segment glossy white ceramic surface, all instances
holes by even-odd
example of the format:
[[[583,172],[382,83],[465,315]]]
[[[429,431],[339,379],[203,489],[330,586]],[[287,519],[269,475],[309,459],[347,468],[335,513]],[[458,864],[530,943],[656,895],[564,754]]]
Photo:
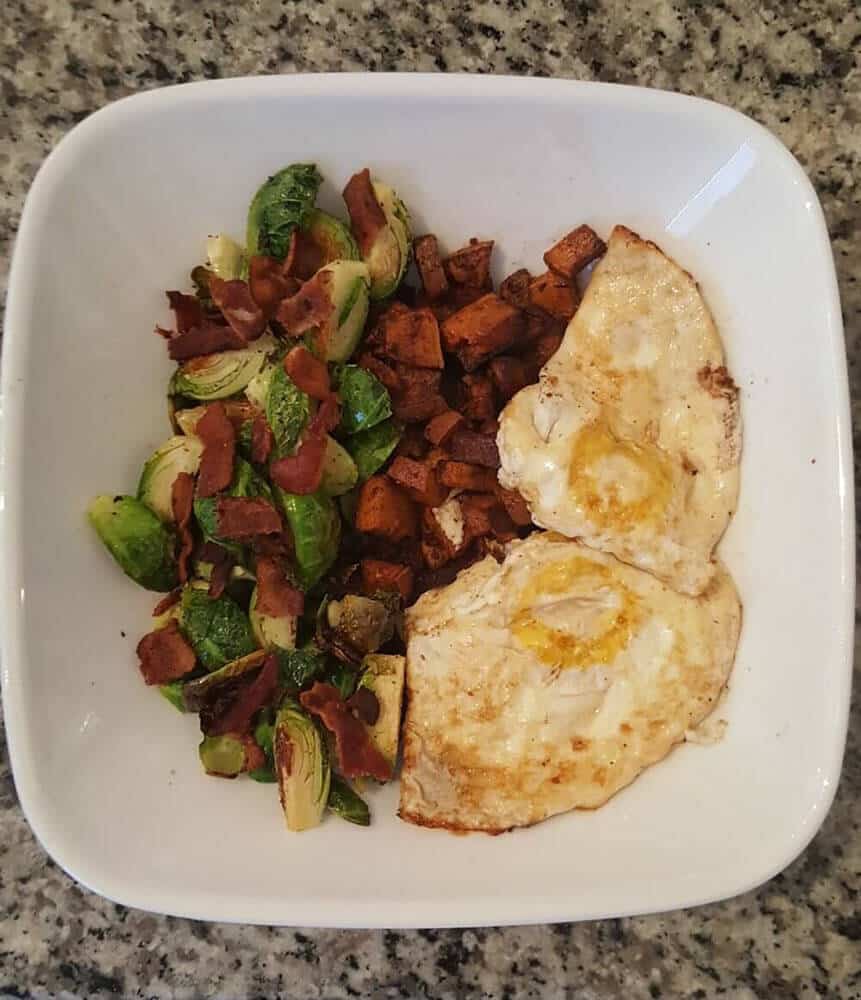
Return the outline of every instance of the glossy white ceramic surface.
[[[784,868],[814,835],[829,808],[840,769],[849,697],[853,585],[853,507],[847,387],[840,311],[828,238],[817,199],[801,168],[775,138],[748,119],[719,105],[661,92],[563,81],[447,76],[337,75],[220,81],[161,90],[115,103],[79,125],[47,159],[28,196],[12,268],[3,357],[2,661],[4,708],[18,794],[31,825],[52,857],[85,885],[127,905],[215,920],[342,926],[470,925],[580,919],[689,906],[742,892]],[[334,208],[348,174],[367,164],[399,190],[414,216],[416,233],[432,229],[452,249],[473,234],[497,239],[496,279],[518,266],[541,268],[541,251],[581,220],[604,232],[620,221],[657,242],[697,277],[716,317],[742,397],[745,438],[740,506],[721,548],[745,602],[744,631],[722,716],[730,725],[717,746],[683,746],[597,812],[570,814],[510,835],[457,837],[405,825],[395,817],[396,787],[372,795],[373,825],[365,831],[330,818],[313,833],[287,833],[274,787],[204,778],[198,764],[196,718],[182,717],[140,681],[133,651],[154,600],[119,574],[86,524],[83,511],[95,492],[134,490],[142,459],[170,433],[163,400],[170,365],[152,324],[168,319],[162,289],[183,286],[208,233],[223,230],[242,238],[247,201],[265,174],[296,159],[317,161],[328,182],[321,203]]]

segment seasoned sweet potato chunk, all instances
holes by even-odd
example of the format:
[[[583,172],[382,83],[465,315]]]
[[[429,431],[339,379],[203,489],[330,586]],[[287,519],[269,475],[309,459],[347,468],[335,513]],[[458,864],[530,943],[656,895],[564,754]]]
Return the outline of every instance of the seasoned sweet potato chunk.
[[[544,261],[550,269],[568,281],[573,281],[576,274],[606,251],[606,245],[588,225],[581,225],[570,232],[544,254]]]
[[[470,373],[488,359],[512,346],[525,333],[525,319],[521,311],[500,299],[497,295],[490,293],[456,312],[442,323],[441,332],[445,349],[456,355],[465,369]]]

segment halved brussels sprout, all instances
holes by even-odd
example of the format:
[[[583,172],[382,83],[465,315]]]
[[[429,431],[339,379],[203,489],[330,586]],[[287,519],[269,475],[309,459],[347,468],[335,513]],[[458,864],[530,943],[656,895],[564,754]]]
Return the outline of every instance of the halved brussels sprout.
[[[249,606],[249,617],[253,633],[257,641],[264,650],[291,650],[295,648],[297,631],[297,619],[294,615],[277,616],[265,615],[257,610],[257,588],[255,587],[252,594]]]
[[[370,825],[370,813],[366,803],[347,782],[338,776],[333,774],[331,779],[329,795],[327,806],[331,811],[345,820],[357,825],[366,826]]]
[[[260,497],[272,503],[274,499],[269,484],[255,469],[250,463],[240,456],[236,456],[233,479],[226,495],[233,497]],[[218,534],[217,511],[217,497],[195,497],[193,503],[194,515],[206,539],[217,543],[233,554],[238,560],[242,553],[242,545],[222,539]]]
[[[368,312],[370,279],[366,265],[358,260],[335,260],[320,270],[331,274],[330,294],[334,308],[331,316],[325,325],[314,329],[306,335],[307,343],[315,355],[326,362],[344,362],[351,356],[361,340]]]
[[[375,300],[383,299],[393,294],[403,277],[409,264],[412,237],[409,215],[403,203],[390,186],[378,181],[371,181],[374,192],[388,224],[381,230],[365,260],[370,276],[370,297]]]
[[[335,217],[315,208],[310,214],[307,222],[303,229],[323,254],[323,265],[336,260],[361,260],[358,247],[347,225]]]
[[[207,267],[219,277],[224,280],[241,279],[247,265],[244,248],[226,234],[210,235],[207,240]]]
[[[248,618],[237,604],[229,597],[210,598],[206,590],[187,584],[182,593],[179,623],[186,638],[192,646],[201,664],[210,671],[214,670],[255,651],[256,645]]]
[[[215,736],[205,736],[199,747],[199,757],[207,774],[223,777],[233,778],[248,769],[248,752],[255,749],[252,742],[249,748],[250,738],[227,734]]]
[[[178,368],[171,379],[169,391],[172,395],[181,395],[194,399],[209,401],[228,397],[243,390],[254,376],[261,372],[267,360],[267,354],[277,349],[277,344],[271,336],[263,336],[245,348],[215,353],[187,361]]]
[[[289,494],[276,487],[276,495],[286,518],[294,540],[295,555],[300,585],[305,589],[309,589],[320,580],[335,561],[339,545],[341,522],[337,508],[331,498],[321,493],[302,495]]]
[[[373,654],[366,656],[363,662],[364,673],[358,687],[370,689],[376,697],[379,705],[379,714],[375,724],[367,726],[371,738],[377,748],[390,764],[394,766],[398,750],[405,675],[405,657],[396,655]]]
[[[326,744],[316,723],[296,705],[288,702],[277,713],[273,746],[273,753],[281,800],[288,829],[299,832],[319,824],[329,796],[331,773]]]
[[[293,230],[307,225],[322,178],[315,165],[298,163],[287,166],[268,178],[257,191],[249,207],[246,244],[249,257],[262,254],[283,260],[287,255]]]
[[[390,418],[365,431],[354,434],[347,440],[346,445],[356,465],[360,480],[364,481],[380,469],[393,453],[399,442],[403,432],[402,426]]]
[[[348,594],[340,601],[330,601],[326,609],[326,622],[329,637],[333,645],[348,652],[355,651],[360,658],[365,654],[374,652],[393,637],[395,629],[395,617],[391,610],[383,601],[354,594]]]
[[[202,677],[185,682],[183,693],[183,703],[188,711],[196,712],[200,710],[207,695],[226,682],[254,671],[261,667],[264,661],[266,654],[265,650],[259,649],[231,661],[221,667]]]
[[[186,706],[184,698],[184,692],[185,682],[181,681],[175,681],[170,683],[159,686],[159,690],[162,696],[169,702],[179,711],[184,713],[191,710]]]
[[[320,487],[321,491],[330,496],[339,496],[346,493],[354,487],[358,480],[358,471],[355,463],[347,450],[331,436],[327,436]]]
[[[280,364],[273,371],[269,378],[265,404],[266,417],[273,434],[275,444],[274,457],[284,457],[292,452],[310,416],[311,406],[309,396],[298,388],[286,373]]]
[[[146,589],[161,592],[172,591],[177,582],[173,534],[146,504],[134,497],[99,495],[91,503],[87,512],[88,518],[104,544],[126,575]]]
[[[309,644],[300,649],[282,649],[277,652],[279,668],[279,677],[282,685],[289,690],[298,690],[303,688],[311,681],[322,675],[326,669],[327,659],[324,653],[313,644]]]
[[[245,388],[244,393],[249,402],[260,410],[265,411],[267,397],[271,380],[276,368],[275,363],[267,363],[258,374],[251,379]]]
[[[170,523],[174,521],[171,499],[173,483],[180,473],[195,474],[199,467],[203,446],[197,438],[178,435],[172,437],[152,454],[143,467],[138,487],[137,496],[165,522]]]
[[[348,434],[353,434],[370,429],[388,418],[392,415],[391,397],[387,389],[373,373],[355,364],[346,364],[335,368],[333,373],[336,387],[342,403],[341,427]]]
[[[174,416],[175,423],[183,435],[194,435],[199,421],[206,412],[206,404],[197,406],[176,410]],[[223,403],[227,416],[233,421],[248,421],[253,419],[259,408],[249,401],[241,399],[225,399]]]

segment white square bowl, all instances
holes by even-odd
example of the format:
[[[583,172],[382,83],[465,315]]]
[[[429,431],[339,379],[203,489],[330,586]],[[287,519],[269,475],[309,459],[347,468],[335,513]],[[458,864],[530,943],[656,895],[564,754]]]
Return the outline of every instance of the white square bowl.
[[[354,927],[500,924],[590,918],[684,907],[737,894],[774,875],[795,857],[818,829],[830,805],[840,769],[848,712],[854,584],[853,512],[848,395],[839,302],[827,233],[815,194],[795,159],[761,126],[719,105],[661,92],[584,83],[487,77],[338,75],[230,80],[165,89],[118,102],[81,123],[47,159],[28,196],[14,257],[3,356],[2,662],[4,706],[17,789],[31,826],[51,856],[83,884],[125,905],[206,919]],[[416,232],[434,230],[450,248],[475,233],[498,240],[497,279],[518,265],[540,268],[541,251],[574,224],[587,220],[602,233],[620,221],[659,243],[698,278],[717,319],[742,396],[745,436],[740,505],[721,548],[746,605],[742,640],[722,715],[730,722],[724,741],[712,747],[684,746],[597,812],[573,813],[504,837],[456,836],[409,826],[396,819],[396,787],[373,796],[374,825],[364,831],[332,819],[302,837],[285,832],[274,788],[205,778],[196,759],[196,718],[180,717],[140,681],[133,652],[153,602],[112,567],[82,514],[93,493],[132,489],[143,458],[170,433],[162,401],[170,366],[151,326],[165,314],[163,289],[183,285],[209,231],[243,232],[247,200],[266,173],[296,159],[316,161],[327,179],[330,205],[349,174],[367,163],[397,188],[416,217]]]

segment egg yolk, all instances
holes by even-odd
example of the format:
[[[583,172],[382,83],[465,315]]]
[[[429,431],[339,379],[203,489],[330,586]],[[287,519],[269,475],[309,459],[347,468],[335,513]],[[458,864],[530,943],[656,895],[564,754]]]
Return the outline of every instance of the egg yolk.
[[[535,653],[541,662],[550,666],[585,669],[595,664],[610,664],[627,646],[640,618],[635,596],[615,578],[607,566],[580,557],[549,564],[534,574],[519,596],[516,611],[510,624],[511,633],[521,644]],[[543,619],[535,605],[540,601],[547,605],[547,598],[555,595],[563,599],[558,603],[564,612],[566,628],[560,628]]]
[[[571,494],[585,509],[590,519],[600,527],[628,530],[641,523],[657,519],[664,511],[671,496],[672,480],[667,461],[655,446],[618,439],[602,421],[585,426],[577,435],[572,446],[568,482]]]

